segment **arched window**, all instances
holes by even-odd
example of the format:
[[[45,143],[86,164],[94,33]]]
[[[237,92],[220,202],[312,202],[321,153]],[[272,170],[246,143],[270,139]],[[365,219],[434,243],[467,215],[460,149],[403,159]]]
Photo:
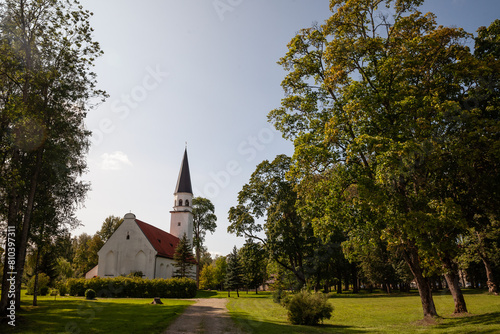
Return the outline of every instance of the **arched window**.
[[[179,206],[180,206],[184,205],[182,203],[182,199],[179,199]]]
[[[189,200],[185,200],[185,206],[189,206]]]

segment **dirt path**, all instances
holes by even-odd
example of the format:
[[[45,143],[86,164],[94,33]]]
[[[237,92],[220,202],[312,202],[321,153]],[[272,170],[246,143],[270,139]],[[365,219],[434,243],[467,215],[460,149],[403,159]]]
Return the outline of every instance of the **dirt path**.
[[[241,334],[245,333],[238,328],[237,328],[233,321],[232,321],[226,308],[226,304],[227,300],[224,298],[211,298],[207,299],[198,299],[198,302],[188,307],[185,312],[174,321],[163,334],[194,333],[221,334],[230,333]]]

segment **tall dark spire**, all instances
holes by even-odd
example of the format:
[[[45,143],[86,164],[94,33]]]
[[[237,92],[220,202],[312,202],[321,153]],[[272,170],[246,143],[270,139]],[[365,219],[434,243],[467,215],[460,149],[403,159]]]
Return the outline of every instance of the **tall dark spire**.
[[[175,191],[175,193],[188,193],[192,194],[192,189],[190,175],[188,160],[187,155],[187,149],[186,147],[184,154],[183,160],[181,166]]]

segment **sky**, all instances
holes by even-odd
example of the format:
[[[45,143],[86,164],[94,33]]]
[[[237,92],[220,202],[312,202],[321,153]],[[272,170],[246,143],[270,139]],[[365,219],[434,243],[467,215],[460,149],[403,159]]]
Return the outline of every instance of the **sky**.
[[[273,159],[278,154],[293,155],[293,144],[283,139],[267,120],[268,112],[279,107],[284,94],[280,84],[286,74],[277,62],[287,51],[287,44],[298,31],[315,23],[323,23],[331,14],[328,0],[81,0],[81,5],[92,12],[91,25],[94,29],[94,39],[100,43],[105,54],[95,62],[99,88],[106,90],[111,97],[87,114],[86,127],[93,132],[88,159],[88,171],[82,179],[92,184],[83,208],[76,212],[82,226],[72,231],[73,236],[84,232],[92,235],[99,230],[105,218],[111,215],[122,217],[131,211],[139,219],[168,232],[175,187],[186,143],[194,195],[209,198],[215,206],[217,218],[217,232],[207,234],[205,244],[212,254],[227,255],[234,246],[241,247],[245,240],[227,233],[229,207],[237,205],[237,194],[260,162]],[[428,0],[420,10],[435,12],[439,25],[461,27],[471,33],[500,17],[500,0]]]

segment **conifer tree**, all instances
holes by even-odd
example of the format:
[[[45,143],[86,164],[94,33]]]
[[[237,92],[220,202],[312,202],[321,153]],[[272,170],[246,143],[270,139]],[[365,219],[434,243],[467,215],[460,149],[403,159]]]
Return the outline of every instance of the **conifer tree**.
[[[191,276],[192,272],[192,266],[194,262],[194,256],[191,247],[191,245],[185,233],[180,240],[176,248],[174,255],[174,261],[175,261],[174,265],[176,269],[174,273],[174,277],[187,277]]]
[[[227,257],[227,269],[225,285],[228,290],[228,297],[230,297],[230,290],[235,289],[239,298],[239,289],[243,284],[243,268],[240,261],[236,246],[234,246],[233,250]]]

